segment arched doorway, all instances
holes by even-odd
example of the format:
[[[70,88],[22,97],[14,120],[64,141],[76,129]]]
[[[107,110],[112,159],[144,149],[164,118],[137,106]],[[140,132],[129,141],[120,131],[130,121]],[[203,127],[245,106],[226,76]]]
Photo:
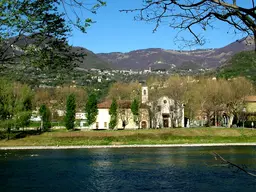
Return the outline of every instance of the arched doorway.
[[[146,121],[142,121],[141,124],[141,128],[146,129],[147,127],[147,122]]]

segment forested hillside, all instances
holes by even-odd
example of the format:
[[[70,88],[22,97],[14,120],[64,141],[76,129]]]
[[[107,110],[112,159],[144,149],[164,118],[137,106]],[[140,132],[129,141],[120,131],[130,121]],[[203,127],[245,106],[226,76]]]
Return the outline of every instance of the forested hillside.
[[[231,58],[228,62],[226,62],[228,63],[217,69],[217,77],[230,78],[236,77],[239,76],[243,76],[256,82],[256,53],[253,51],[244,51],[239,53],[238,53]]]

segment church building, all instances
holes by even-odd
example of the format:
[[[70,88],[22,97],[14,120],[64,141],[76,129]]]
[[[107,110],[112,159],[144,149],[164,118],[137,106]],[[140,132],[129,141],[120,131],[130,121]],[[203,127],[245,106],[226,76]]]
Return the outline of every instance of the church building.
[[[184,105],[178,103],[172,99],[167,97],[168,96],[163,96],[159,98],[155,101],[150,100],[149,96],[148,87],[143,85],[142,90],[142,104],[146,104],[149,106],[150,110],[151,118],[150,116],[151,126],[153,128],[158,128],[179,127],[184,127]]]

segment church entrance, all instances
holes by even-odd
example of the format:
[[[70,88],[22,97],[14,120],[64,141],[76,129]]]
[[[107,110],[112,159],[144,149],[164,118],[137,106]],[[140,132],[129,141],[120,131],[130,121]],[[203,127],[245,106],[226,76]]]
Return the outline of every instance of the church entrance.
[[[147,127],[147,122],[146,121],[142,121],[141,126],[142,129],[146,129]]]
[[[169,126],[169,120],[167,119],[163,119],[163,126],[164,128],[168,128]]]
[[[163,117],[163,126],[164,128],[168,128],[169,126],[169,119],[170,115],[167,113],[162,115]]]

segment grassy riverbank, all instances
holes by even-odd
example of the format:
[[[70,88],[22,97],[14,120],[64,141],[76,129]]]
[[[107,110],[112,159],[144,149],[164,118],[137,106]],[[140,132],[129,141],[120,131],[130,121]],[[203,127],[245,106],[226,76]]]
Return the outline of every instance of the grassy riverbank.
[[[3,139],[0,140],[0,147],[9,146],[49,146],[88,145],[121,145],[144,144],[189,144],[212,143],[243,143],[256,142],[256,130],[248,129],[236,128],[232,129],[228,128],[178,128],[176,129],[161,129],[139,130],[100,131],[75,131],[57,130],[36,135],[35,132],[27,132],[19,133],[22,138],[12,137],[18,133],[13,133],[11,140]]]

